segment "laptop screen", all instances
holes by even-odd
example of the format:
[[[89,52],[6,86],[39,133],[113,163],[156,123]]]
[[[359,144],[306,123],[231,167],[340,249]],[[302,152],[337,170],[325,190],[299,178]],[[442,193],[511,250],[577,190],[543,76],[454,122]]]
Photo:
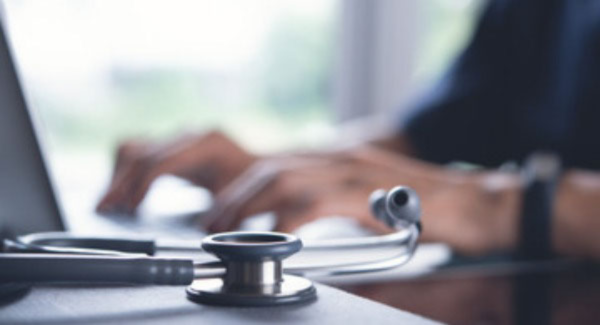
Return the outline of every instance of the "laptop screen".
[[[10,49],[2,3],[0,1],[0,231],[16,235],[42,231],[54,231],[65,230],[54,194],[33,125],[18,77]]]

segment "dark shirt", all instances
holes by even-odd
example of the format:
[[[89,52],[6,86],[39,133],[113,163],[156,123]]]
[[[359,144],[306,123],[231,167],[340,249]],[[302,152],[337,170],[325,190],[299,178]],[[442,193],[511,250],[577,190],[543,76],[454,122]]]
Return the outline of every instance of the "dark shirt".
[[[549,150],[559,153],[566,166],[600,170],[600,0],[491,0],[481,17],[470,44],[431,92],[416,105],[416,109],[405,124],[405,132],[420,158],[440,163],[461,160],[492,167],[511,160],[521,161],[532,152],[538,150]]]

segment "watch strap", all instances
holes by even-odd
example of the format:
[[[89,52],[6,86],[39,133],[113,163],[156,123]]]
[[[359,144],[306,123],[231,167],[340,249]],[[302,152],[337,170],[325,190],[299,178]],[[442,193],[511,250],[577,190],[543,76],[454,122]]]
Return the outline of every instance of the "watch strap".
[[[556,154],[545,152],[538,152],[531,155],[526,161],[523,173],[525,184],[521,214],[520,233],[517,256],[522,259],[548,259],[553,257],[552,242],[552,224],[553,204],[556,186],[560,173],[560,159]]]

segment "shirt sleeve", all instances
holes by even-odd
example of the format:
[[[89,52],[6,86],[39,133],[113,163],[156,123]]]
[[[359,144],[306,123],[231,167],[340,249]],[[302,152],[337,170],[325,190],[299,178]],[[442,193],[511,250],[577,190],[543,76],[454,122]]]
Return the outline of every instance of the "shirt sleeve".
[[[504,107],[506,106],[505,95],[507,79],[503,72],[507,68],[509,49],[506,27],[510,23],[507,8],[508,1],[492,0],[483,12],[470,43],[442,78],[421,101],[416,104],[404,124],[403,132],[408,138],[416,153],[420,158],[434,162],[443,163],[460,160],[486,165],[493,165],[506,159],[507,142],[502,133],[502,126],[511,119]]]

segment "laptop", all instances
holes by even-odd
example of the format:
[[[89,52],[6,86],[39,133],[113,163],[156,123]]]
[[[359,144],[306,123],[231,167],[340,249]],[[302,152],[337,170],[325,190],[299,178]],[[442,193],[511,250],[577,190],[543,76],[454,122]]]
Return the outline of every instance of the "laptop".
[[[7,23],[3,11],[2,2],[0,2],[0,234],[15,236],[37,232],[74,230],[78,233],[113,235],[132,233],[164,237],[197,238],[205,233],[196,222],[199,211],[184,209],[169,216],[99,216],[94,213],[94,205],[102,189],[97,187],[92,194],[82,198],[82,189],[76,189],[78,195],[75,203],[86,203],[75,208],[67,209],[60,205],[57,199],[57,190],[54,185],[37,132],[35,114],[29,109],[26,96],[11,49]],[[158,201],[173,202],[173,194],[179,198],[187,196],[189,201],[191,186],[181,186],[184,193],[178,192],[172,188],[159,194],[172,196]],[[210,204],[210,198],[207,194],[198,196],[200,201],[195,207],[204,206],[204,211]],[[64,210],[69,210],[67,215]]]
[[[20,85],[5,31],[4,16],[0,5],[0,227],[17,235],[26,233],[42,231],[58,231],[65,230],[65,225],[61,216],[61,212],[57,203],[34,127],[26,105],[25,97]]]

